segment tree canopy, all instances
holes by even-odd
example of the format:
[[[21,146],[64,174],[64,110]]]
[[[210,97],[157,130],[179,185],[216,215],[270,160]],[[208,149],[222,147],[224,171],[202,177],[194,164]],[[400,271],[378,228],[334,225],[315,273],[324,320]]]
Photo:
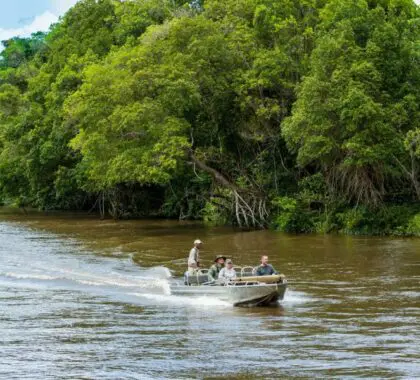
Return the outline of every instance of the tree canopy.
[[[357,210],[357,223],[369,225],[369,216],[397,207],[402,217],[391,227],[408,231],[419,210],[420,192],[420,159],[419,88],[420,70],[419,7],[411,0],[224,0],[183,1],[163,0],[81,0],[47,33],[37,33],[28,38],[15,38],[2,42],[5,48],[0,54],[0,195],[3,201],[46,209],[98,209],[103,216],[108,210],[114,217],[149,215],[199,219],[248,227],[272,226],[291,231],[344,230]]]

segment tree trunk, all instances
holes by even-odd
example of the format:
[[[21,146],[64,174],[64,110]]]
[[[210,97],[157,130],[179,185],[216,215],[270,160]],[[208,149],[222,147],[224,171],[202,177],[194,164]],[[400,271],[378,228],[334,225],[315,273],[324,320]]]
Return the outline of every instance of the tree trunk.
[[[416,156],[415,156],[414,152],[410,152],[411,162],[411,166],[410,171],[395,155],[394,158],[400,166],[412,183],[413,186],[416,193],[417,200],[420,200],[420,194],[419,167]]]

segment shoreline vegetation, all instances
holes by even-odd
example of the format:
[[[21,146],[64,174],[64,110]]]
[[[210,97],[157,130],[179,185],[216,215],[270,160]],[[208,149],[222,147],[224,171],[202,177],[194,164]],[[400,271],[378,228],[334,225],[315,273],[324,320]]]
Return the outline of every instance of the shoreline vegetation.
[[[2,41],[4,48],[0,53],[0,203],[26,209],[80,211],[118,219],[155,217],[200,220],[213,225],[231,225],[246,229],[270,228],[291,233],[335,233],[377,235],[420,236],[420,7],[412,0],[132,0],[81,0],[45,33]]]

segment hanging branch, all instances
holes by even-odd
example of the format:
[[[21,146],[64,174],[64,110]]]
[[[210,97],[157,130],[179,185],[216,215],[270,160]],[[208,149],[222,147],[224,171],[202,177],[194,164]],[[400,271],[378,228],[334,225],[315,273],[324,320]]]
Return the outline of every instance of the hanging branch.
[[[264,195],[260,192],[249,191],[238,188],[235,184],[230,181],[221,173],[200,160],[190,150],[189,155],[192,164],[196,167],[211,175],[217,183],[224,187],[229,189],[232,193],[233,204],[231,210],[239,227],[254,228],[264,228],[267,223],[267,218],[268,214],[266,208],[266,201]]]

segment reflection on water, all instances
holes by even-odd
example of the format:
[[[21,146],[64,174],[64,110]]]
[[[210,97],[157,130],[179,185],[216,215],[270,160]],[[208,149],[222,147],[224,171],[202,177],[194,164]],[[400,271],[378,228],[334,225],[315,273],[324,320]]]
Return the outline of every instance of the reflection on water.
[[[267,231],[238,232],[228,228],[206,229],[197,223],[162,221],[99,221],[93,218],[8,214],[0,218],[0,330],[3,334],[0,349],[0,377],[21,379],[72,378],[230,378],[243,379],[288,377],[419,378],[418,358],[420,354],[419,319],[420,240],[410,239],[369,238],[313,235],[307,236],[284,235]],[[261,254],[268,254],[273,265],[288,276],[289,288],[284,301],[275,308],[235,308],[216,299],[170,296],[168,271],[180,276],[185,269],[186,256],[195,237],[204,240],[203,259],[208,266],[216,254],[228,255],[239,265],[256,265]]]

